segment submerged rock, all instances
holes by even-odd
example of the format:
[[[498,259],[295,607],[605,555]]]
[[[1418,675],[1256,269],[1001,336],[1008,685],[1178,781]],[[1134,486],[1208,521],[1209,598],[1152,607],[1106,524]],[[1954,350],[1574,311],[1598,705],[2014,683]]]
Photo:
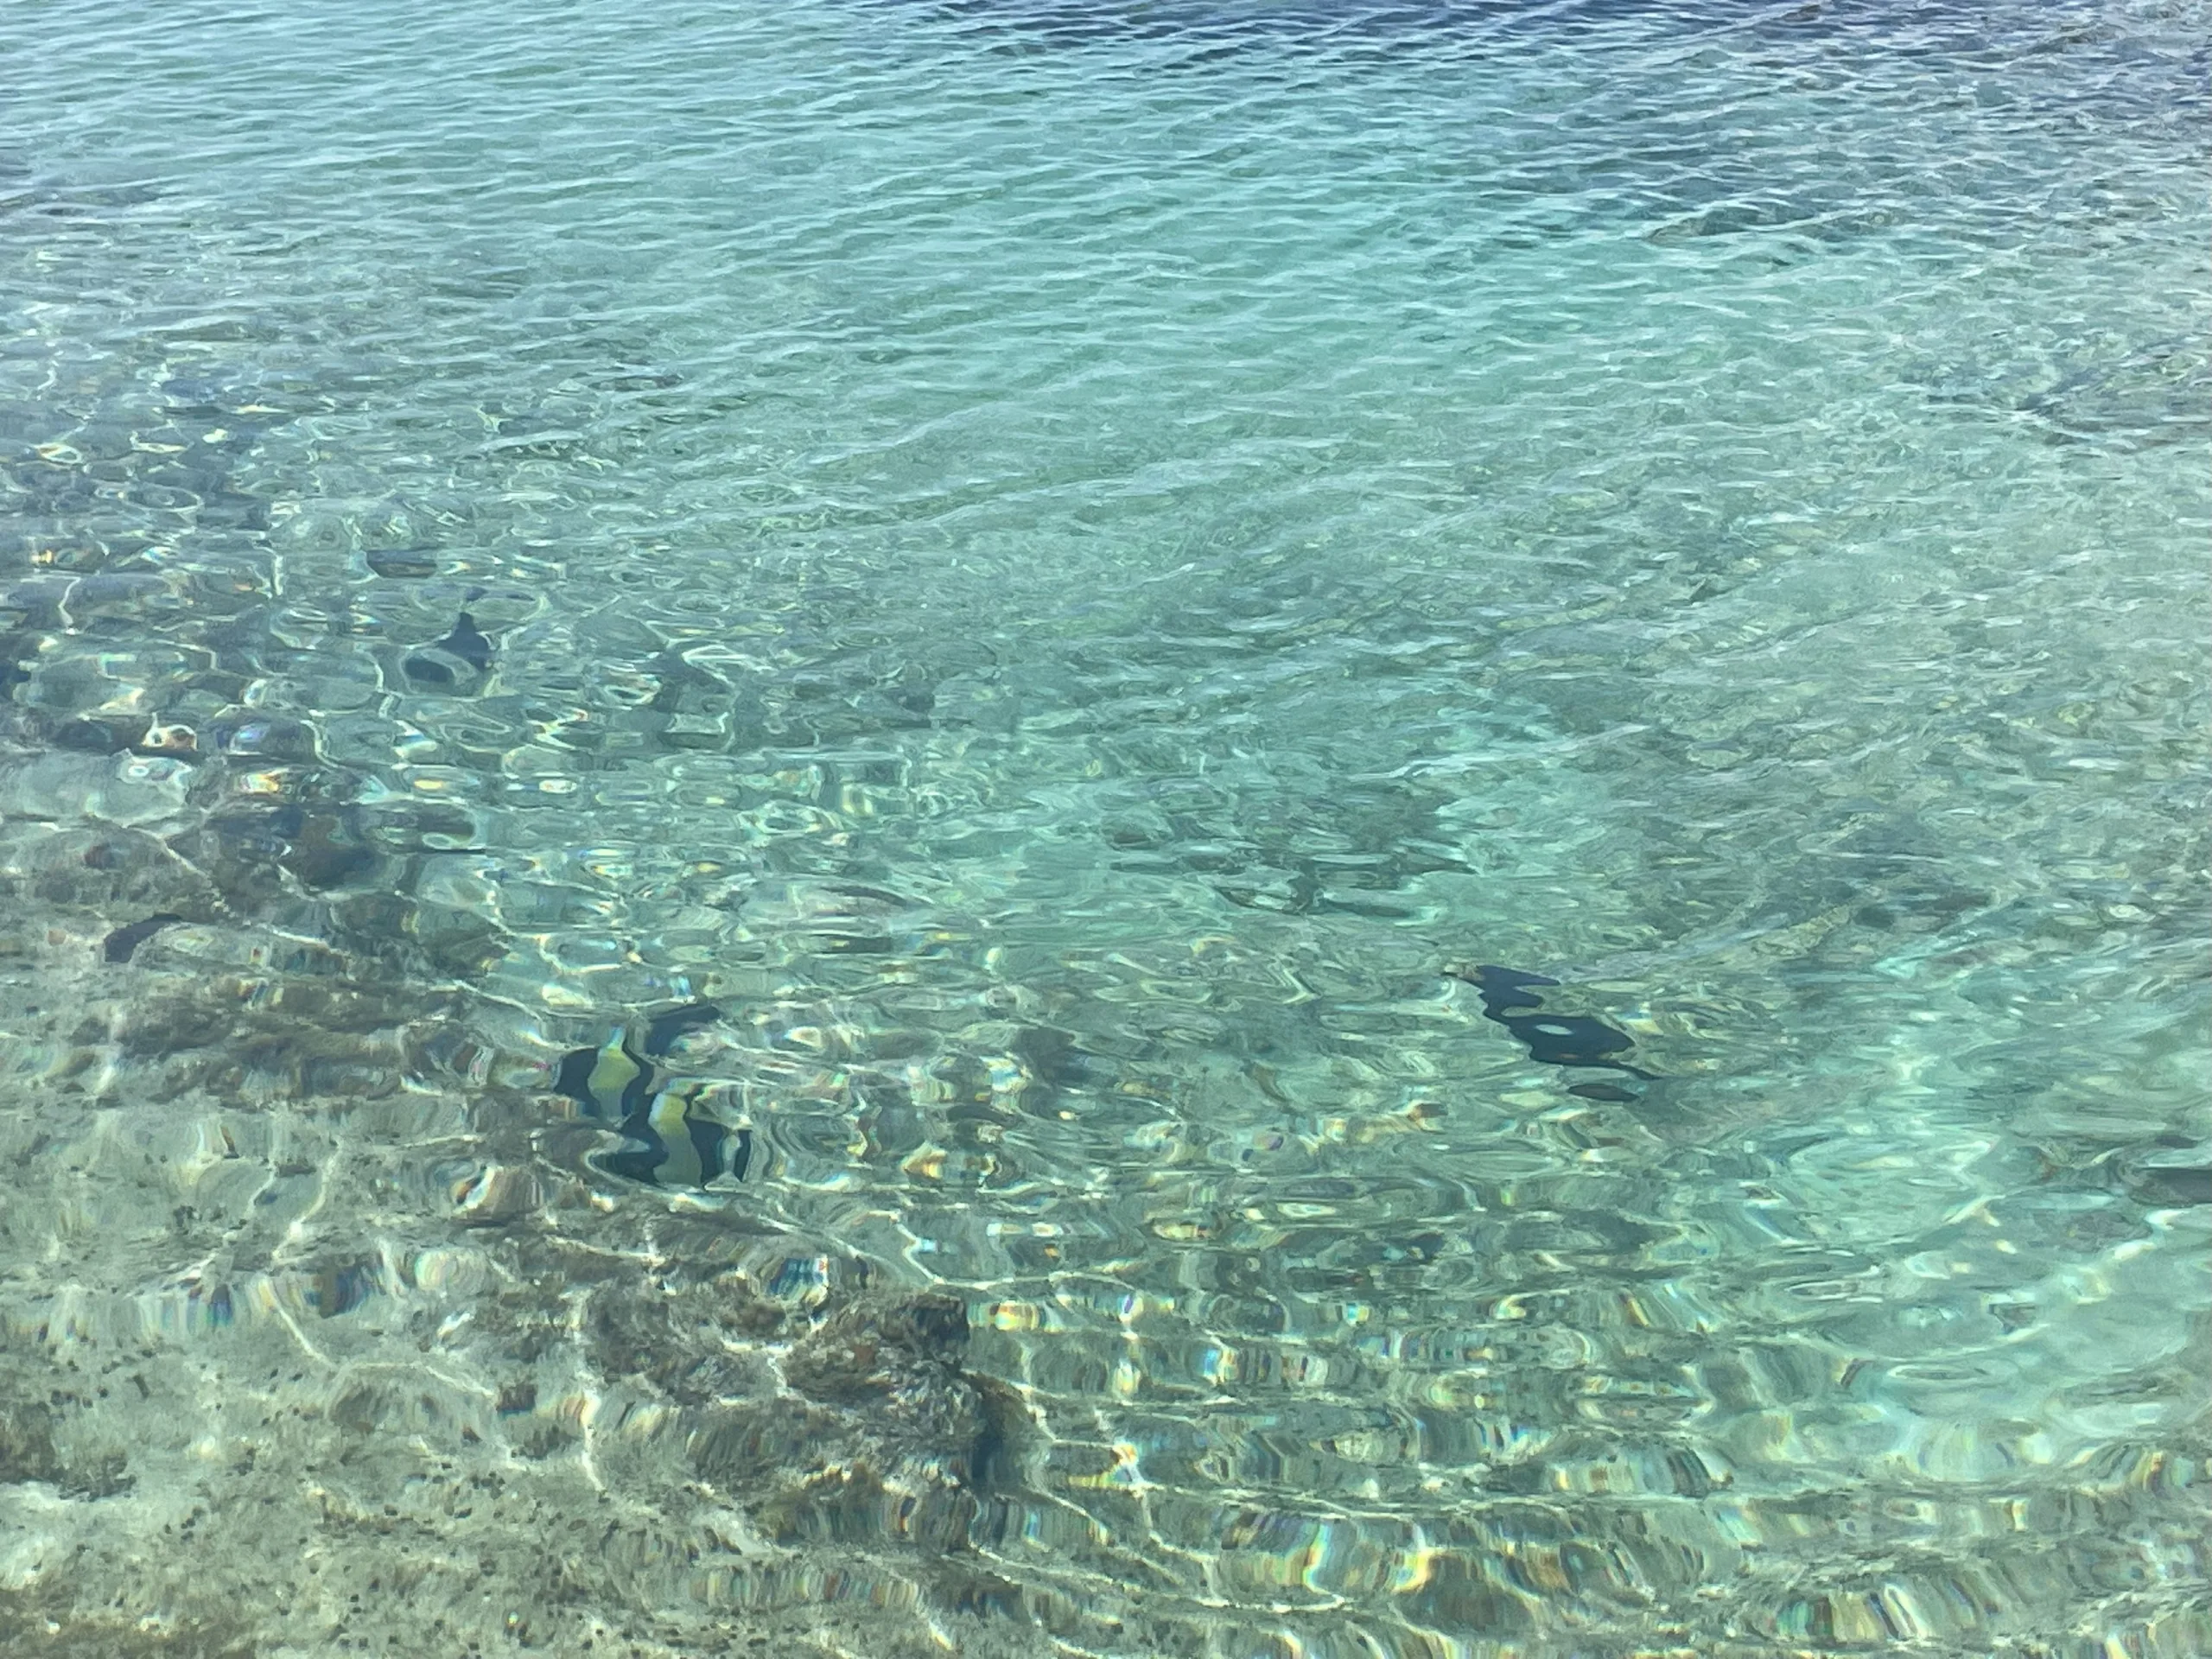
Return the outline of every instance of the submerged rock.
[[[970,1335],[964,1304],[948,1294],[924,1293],[886,1302],[863,1301],[848,1305],[797,1344],[783,1365],[786,1380],[800,1393],[836,1404],[912,1401],[918,1410],[933,1411],[942,1403],[931,1396],[958,1379],[957,1362]]]
[[[943,1293],[919,1293],[886,1300],[864,1300],[847,1305],[797,1343],[782,1363],[785,1381],[799,1394],[821,1403],[865,1414],[866,1432],[894,1456],[917,1457],[961,1486],[982,1486],[998,1475],[1006,1453],[1030,1419],[1013,1390],[962,1368],[970,1332],[964,1304]]]
[[[586,1356],[603,1378],[667,1397],[679,1405],[701,1406],[768,1397],[772,1390],[767,1368],[753,1344],[781,1330],[784,1312],[736,1280],[724,1278],[676,1291],[656,1286],[607,1286],[594,1291],[582,1322]]]
[[[112,1497],[130,1488],[135,1482],[126,1472],[125,1455],[111,1448],[72,1453],[56,1438],[54,1412],[46,1404],[33,1401],[0,1401],[0,1484],[32,1482],[51,1484],[63,1497],[93,1499]]]
[[[113,753],[142,747],[154,723],[151,715],[143,713],[84,715],[66,721],[54,733],[54,742],[61,748],[94,753]]]
[[[370,843],[359,809],[349,803],[286,803],[223,811],[176,842],[177,850],[207,871],[226,894],[242,902],[268,892],[272,868],[286,871],[308,892],[318,893],[356,884],[378,870],[380,855]]]
[[[938,1292],[862,1299],[847,1305],[803,1335],[783,1357],[780,1369],[791,1393],[747,1400],[732,1396],[699,1418],[689,1436],[687,1452],[696,1473],[742,1502],[767,1536],[786,1543],[874,1542],[918,1545],[937,1553],[964,1547],[985,1493],[1007,1471],[1008,1450],[1021,1440],[1032,1419],[1013,1389],[962,1368],[969,1331],[963,1303]]]
[[[186,918],[174,912],[161,912],[139,921],[112,930],[103,941],[104,959],[110,963],[124,963],[130,960],[138,945],[164,927],[181,924]]]
[[[23,1482],[55,1482],[60,1478],[62,1465],[53,1439],[50,1410],[41,1404],[26,1402],[0,1409],[0,1484]]]

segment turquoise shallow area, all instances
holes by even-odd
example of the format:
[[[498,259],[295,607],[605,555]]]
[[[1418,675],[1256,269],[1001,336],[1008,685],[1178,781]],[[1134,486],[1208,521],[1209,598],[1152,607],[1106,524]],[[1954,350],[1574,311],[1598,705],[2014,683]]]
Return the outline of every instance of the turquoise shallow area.
[[[2205,607],[2207,12],[2196,3],[1421,6],[977,0],[229,7],[48,4],[0,15],[0,1139],[21,1174],[0,1220],[1,1611],[118,1640],[72,1549],[161,1557],[113,1618],[203,1651],[309,1652],[417,1628],[376,1609],[481,1550],[499,1604],[438,1592],[454,1637],[695,1653],[767,1630],[785,1651],[1422,1656],[1845,1651],[2180,1656],[2208,1650]],[[694,1194],[607,1177],[606,1134],[555,1087],[563,1055],[695,1000],[721,1010],[662,1059],[754,1138],[744,1180]],[[804,1331],[849,1296],[952,1296],[994,1451],[930,1449],[912,1386],[809,1395]],[[1451,968],[1543,974],[1548,1011],[1605,1021],[1640,1073],[1545,1064]],[[302,1526],[369,1611],[286,1590]],[[590,1533],[557,1594],[512,1564]],[[232,1516],[220,1547],[175,1542],[195,1503]],[[116,963],[109,931],[160,912],[176,918]],[[534,1510],[424,1496],[464,1476]],[[765,1401],[856,1414],[770,1430]],[[139,1388],[75,1382],[143,1349]]]

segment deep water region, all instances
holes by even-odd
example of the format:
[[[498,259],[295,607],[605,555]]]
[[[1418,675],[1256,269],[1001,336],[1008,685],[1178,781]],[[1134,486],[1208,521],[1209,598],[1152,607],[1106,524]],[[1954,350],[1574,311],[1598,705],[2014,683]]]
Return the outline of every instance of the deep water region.
[[[1134,1659],[1584,1659],[1875,1652],[2179,1659],[2209,1651],[2207,839],[2207,10],[2194,0],[1330,3],[1330,0],[861,0],[117,7],[54,0],[0,22],[0,1650],[10,1655],[1123,1656]]]

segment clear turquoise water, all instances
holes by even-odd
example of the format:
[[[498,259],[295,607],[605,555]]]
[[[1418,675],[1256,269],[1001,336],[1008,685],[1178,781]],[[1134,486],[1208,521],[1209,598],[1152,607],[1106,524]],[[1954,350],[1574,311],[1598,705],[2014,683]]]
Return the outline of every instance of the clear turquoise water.
[[[2195,4],[1451,9],[847,3],[524,7],[22,8],[0,19],[0,622],[7,625],[8,1146],[23,1175],[0,1255],[16,1395],[122,1344],[146,1351],[153,1405],[54,1406],[57,1444],[118,1446],[136,1484],[103,1496],[18,1459],[0,1594],[82,1610],[85,1539],[147,1560],[116,1617],[242,1622],[251,1651],[322,1651],[326,1613],[226,1579],[295,1549],[301,1484],[421,1529],[330,1541],[331,1566],[533,1541],[613,1501],[656,1541],[534,1617],[537,1644],[580,1652],[588,1627],[681,1653],[815,1619],[823,1650],[1325,1656],[1830,1651],[2187,1654],[2206,1650],[2205,455],[2205,13]],[[1035,1426],[989,1483],[913,1465],[875,1497],[776,1500],[701,1461],[702,1436],[775,1376],[689,1391],[584,1339],[618,1297],[671,1309],[691,1263],[797,1310],[867,1286],[947,1290],[968,1308],[966,1369],[1014,1387]],[[729,1016],[676,1050],[757,1137],[745,1182],[703,1198],[606,1179],[553,1069],[627,1018],[703,997]],[[1608,1020],[1651,1079],[1540,1064],[1445,969],[1483,962],[1552,976],[1552,1007]],[[256,1449],[275,1506],[198,1551],[149,1541]],[[468,1226],[453,1196],[488,1160],[566,1196],[505,1228]],[[455,1467],[541,1494],[529,1527],[425,1497]],[[343,1424],[368,1379],[423,1402],[339,1444],[264,1427],[278,1413]],[[157,908],[184,917],[126,965],[98,962],[101,936]],[[467,611],[490,666],[407,666]],[[493,1316],[537,1287],[531,1344]],[[489,1410],[521,1367],[541,1404]],[[162,1412],[173,1372],[203,1415]]]

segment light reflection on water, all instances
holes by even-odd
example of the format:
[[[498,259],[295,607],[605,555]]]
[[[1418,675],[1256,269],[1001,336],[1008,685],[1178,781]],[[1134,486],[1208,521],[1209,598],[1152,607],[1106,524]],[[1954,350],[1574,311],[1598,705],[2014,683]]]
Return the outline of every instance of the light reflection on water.
[[[638,16],[292,13],[131,24],[67,9],[5,26],[24,83],[0,191],[10,321],[4,365],[8,1148],[0,1495],[16,1518],[0,1627],[272,1652],[438,1637],[690,1652],[735,1634],[817,1650],[1363,1655],[1823,1649],[2188,1653],[2202,1647],[2203,1242],[2202,594],[2202,97],[2187,8],[1716,16],[1634,8],[1376,16],[826,6]],[[607,1175],[625,1085],[751,1136],[742,1183],[660,1192]],[[1513,1003],[1478,963],[1558,981]],[[75,1586],[133,1584],[118,1616]]]

